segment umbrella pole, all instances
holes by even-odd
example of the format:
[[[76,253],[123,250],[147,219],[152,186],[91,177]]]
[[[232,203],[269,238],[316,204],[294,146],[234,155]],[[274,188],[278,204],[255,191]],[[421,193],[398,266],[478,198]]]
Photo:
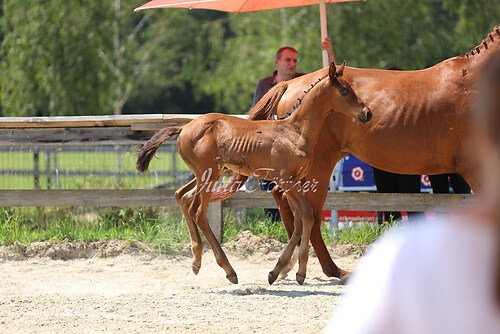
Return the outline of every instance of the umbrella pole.
[[[323,41],[323,39],[327,37],[327,28],[326,13],[326,9],[325,0],[320,0],[320,5],[319,3],[320,9],[320,17],[321,37],[321,41]],[[329,61],[328,51],[324,50],[322,52],[323,63],[323,67],[329,66],[330,62]]]

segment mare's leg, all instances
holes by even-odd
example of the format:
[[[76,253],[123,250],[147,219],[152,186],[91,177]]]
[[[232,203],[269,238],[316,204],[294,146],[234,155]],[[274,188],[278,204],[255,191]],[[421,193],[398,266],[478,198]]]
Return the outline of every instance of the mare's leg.
[[[208,206],[211,194],[210,192],[205,191],[202,189],[201,191],[197,191],[194,196],[196,201],[198,200],[200,204],[199,206],[190,208],[190,211],[195,214],[195,220],[198,227],[201,230],[215,255],[216,261],[219,266],[223,268],[226,273],[226,277],[231,283],[238,284],[238,279],[236,273],[230,264],[226,255],[222,249],[217,239],[211,229],[208,222]]]
[[[339,268],[332,259],[323,239],[321,232],[322,218],[322,212],[328,192],[327,188],[322,190],[320,186],[317,192],[306,193],[307,199],[313,210],[313,218],[314,220],[311,232],[310,241],[313,248],[324,273],[326,276],[340,278],[350,273],[347,271]]]
[[[174,196],[180,207],[184,216],[188,230],[190,235],[191,243],[192,255],[193,253],[192,271],[196,274],[199,272],[201,265],[203,249],[203,243],[200,236],[199,232],[196,226],[195,219],[194,215],[189,215],[189,209],[193,204],[193,194],[195,187],[196,183],[196,179],[193,179],[187,184],[179,189],[175,192]]]

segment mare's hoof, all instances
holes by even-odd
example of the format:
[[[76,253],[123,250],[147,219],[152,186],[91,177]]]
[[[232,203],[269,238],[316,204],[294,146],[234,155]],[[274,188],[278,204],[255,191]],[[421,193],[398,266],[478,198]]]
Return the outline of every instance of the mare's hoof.
[[[339,284],[343,284],[342,285],[346,284],[349,278],[350,274],[351,273],[344,270],[340,270],[342,271],[342,274],[340,278],[339,279]]]
[[[276,278],[273,274],[273,272],[269,272],[268,277],[268,281],[271,286],[274,282],[275,282]]]
[[[194,274],[197,275],[199,273],[200,267],[197,267],[193,265],[191,267]]]
[[[233,275],[235,276],[226,276],[226,277],[230,282],[234,284],[238,284],[238,280],[237,275]]]
[[[348,276],[352,273],[351,272],[344,270],[339,268],[339,269],[341,276],[339,278],[341,279],[346,276]]]
[[[303,285],[305,280],[305,276],[302,276],[298,274],[296,274],[296,281],[301,285]]]

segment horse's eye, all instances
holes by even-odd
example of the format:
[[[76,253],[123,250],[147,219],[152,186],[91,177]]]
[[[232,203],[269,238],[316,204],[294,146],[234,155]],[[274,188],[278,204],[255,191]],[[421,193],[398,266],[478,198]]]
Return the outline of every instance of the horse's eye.
[[[343,88],[341,91],[341,95],[344,96],[346,96],[348,94],[349,90],[347,88]]]

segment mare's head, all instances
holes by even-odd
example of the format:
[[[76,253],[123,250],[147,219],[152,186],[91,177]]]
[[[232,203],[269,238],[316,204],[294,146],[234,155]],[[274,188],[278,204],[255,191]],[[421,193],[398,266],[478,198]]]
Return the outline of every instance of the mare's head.
[[[327,105],[334,111],[341,112],[353,118],[358,118],[361,123],[365,123],[371,120],[372,116],[372,112],[356,94],[346,79],[343,78],[343,75],[346,63],[344,62],[337,70],[337,66],[332,62],[329,69],[329,78],[332,89],[330,93],[325,95],[332,101],[329,101]]]

